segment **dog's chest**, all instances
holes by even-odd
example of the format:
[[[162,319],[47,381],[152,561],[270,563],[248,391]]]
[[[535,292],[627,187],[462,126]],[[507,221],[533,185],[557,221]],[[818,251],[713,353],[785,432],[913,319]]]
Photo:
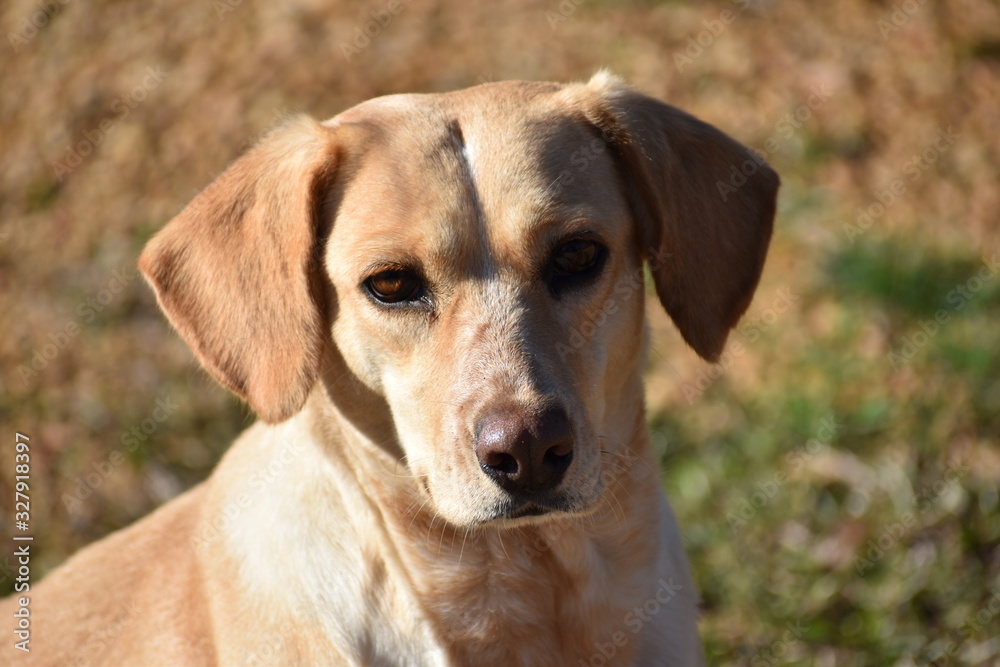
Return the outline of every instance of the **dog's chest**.
[[[596,543],[563,535],[547,538],[543,533],[525,532],[503,536],[495,535],[471,548],[466,544],[459,562],[446,557],[437,566],[426,569],[413,582],[434,631],[434,641],[447,657],[446,664],[553,665],[555,661],[575,665],[582,659],[585,665],[607,645],[612,647],[618,664],[631,664],[637,649],[633,628],[628,627],[629,612],[638,590],[637,575],[645,569],[637,562],[620,562],[612,568],[606,552]]]

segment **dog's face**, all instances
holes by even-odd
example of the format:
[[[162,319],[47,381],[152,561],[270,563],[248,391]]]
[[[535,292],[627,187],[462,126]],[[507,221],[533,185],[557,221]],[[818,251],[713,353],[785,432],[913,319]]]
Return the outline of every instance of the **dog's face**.
[[[618,396],[640,360],[643,336],[641,292],[621,278],[638,272],[641,260],[623,184],[601,136],[545,97],[526,109],[524,104],[494,104],[486,114],[481,101],[460,97],[442,110],[439,99],[409,96],[375,100],[344,115],[338,124],[361,123],[350,139],[364,146],[351,161],[352,184],[345,189],[325,254],[338,308],[332,335],[349,366],[368,385],[387,399],[411,472],[420,479],[439,513],[459,526],[556,510],[586,510],[601,490],[601,449],[615,450],[620,433]],[[640,413],[634,404],[629,411],[633,421]]]
[[[642,261],[648,258],[661,300],[690,344],[707,359],[718,355],[729,329],[750,302],[766,251],[778,182],[773,172],[715,129],[601,76],[587,85],[495,84],[443,95],[387,97],[360,105],[322,125],[303,121],[274,135],[231,167],[151,244],[140,263],[172,320],[216,377],[243,396],[269,421],[280,421],[298,410],[318,375],[322,346],[332,343],[353,376],[385,400],[409,469],[437,513],[457,526],[589,510],[604,491],[602,471],[628,446],[642,422],[641,392],[637,388],[644,346]],[[717,186],[748,161],[755,167],[748,183],[727,192]],[[255,349],[240,349],[232,342],[251,338]]]

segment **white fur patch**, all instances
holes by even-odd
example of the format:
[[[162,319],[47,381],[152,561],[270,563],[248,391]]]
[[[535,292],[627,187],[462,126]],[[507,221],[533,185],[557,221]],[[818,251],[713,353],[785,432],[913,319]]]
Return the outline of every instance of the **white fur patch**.
[[[469,173],[475,187],[477,176],[476,163],[478,156],[477,146],[475,140],[472,136],[465,136],[462,151],[462,155],[467,167]]]

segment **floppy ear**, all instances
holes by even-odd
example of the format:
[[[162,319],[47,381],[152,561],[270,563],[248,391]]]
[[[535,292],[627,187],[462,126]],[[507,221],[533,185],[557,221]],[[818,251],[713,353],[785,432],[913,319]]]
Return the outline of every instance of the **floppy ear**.
[[[244,398],[265,422],[275,423],[290,417],[302,406],[318,375],[325,318],[313,260],[320,232],[323,198],[336,166],[332,130],[302,116],[271,134],[232,164],[147,244],[139,260],[140,268],[154,289],[160,306],[205,367],[220,383]]]
[[[763,159],[715,128],[675,108],[630,89],[608,74],[600,73],[587,86],[599,96],[595,106],[591,104],[590,119],[609,138],[624,171],[659,299],[686,341],[702,358],[717,361],[729,332],[749,305],[760,276],[771,235],[779,178]]]

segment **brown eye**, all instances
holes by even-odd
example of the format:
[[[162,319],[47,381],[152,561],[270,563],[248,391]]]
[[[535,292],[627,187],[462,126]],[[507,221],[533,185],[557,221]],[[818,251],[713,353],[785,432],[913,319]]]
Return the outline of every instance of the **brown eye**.
[[[586,273],[594,269],[601,257],[602,247],[594,241],[586,240],[572,240],[557,248],[551,260],[556,276],[571,276]]]
[[[368,278],[364,283],[372,296],[383,303],[395,303],[420,300],[423,296],[424,288],[423,283],[417,275],[409,271],[392,269],[380,272]]]
[[[607,249],[598,242],[586,239],[574,239],[560,245],[555,250],[550,261],[549,280],[550,289],[557,294],[565,290],[575,287],[583,287],[599,274],[607,255]]]

